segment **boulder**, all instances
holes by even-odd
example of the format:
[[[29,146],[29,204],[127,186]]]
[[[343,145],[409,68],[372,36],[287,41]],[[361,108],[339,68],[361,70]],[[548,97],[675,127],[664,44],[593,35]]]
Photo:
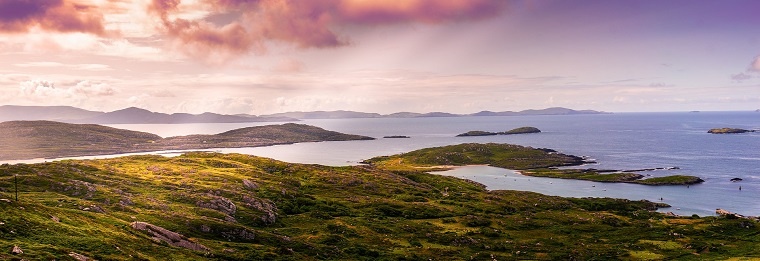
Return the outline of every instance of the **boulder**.
[[[177,247],[181,247],[189,249],[196,251],[209,251],[209,248],[203,245],[191,241],[183,235],[152,224],[144,222],[132,222],[130,225],[133,229],[145,232],[149,236],[154,240],[161,242],[165,242],[172,246]]]
[[[15,245],[14,246],[11,251],[12,254],[17,255],[22,254],[24,253],[22,249],[19,246]]]
[[[236,205],[230,200],[224,197],[211,195],[211,199],[207,201],[200,200],[195,203],[199,207],[211,209],[216,210],[228,215],[234,215],[237,209]]]
[[[276,222],[277,218],[277,208],[275,204],[269,200],[246,196],[243,196],[243,201],[247,207],[257,211],[263,212],[263,215],[261,217],[261,221],[265,224],[270,225]]]
[[[74,252],[70,252],[69,255],[70,256],[74,259],[78,261],[85,261],[94,260],[90,258],[81,254],[76,253]]]
[[[242,181],[245,187],[249,189],[254,190],[258,189],[259,187],[255,182],[245,179]]]

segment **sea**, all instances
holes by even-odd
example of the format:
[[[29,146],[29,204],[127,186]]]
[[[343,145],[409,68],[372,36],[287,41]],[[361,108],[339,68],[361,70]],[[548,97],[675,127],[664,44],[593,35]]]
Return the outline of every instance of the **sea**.
[[[356,165],[371,157],[396,154],[423,148],[466,143],[507,143],[540,148],[550,148],[568,154],[585,157],[596,162],[578,168],[612,169],[619,170],[660,169],[636,172],[651,177],[682,174],[701,177],[705,183],[688,186],[654,186],[620,183],[605,183],[563,179],[528,177],[511,170],[485,166],[469,166],[435,173],[468,179],[484,184],[488,189],[527,191],[563,197],[607,197],[668,203],[672,207],[659,210],[680,215],[715,215],[715,210],[719,208],[747,216],[760,216],[760,132],[737,134],[707,134],[708,129],[726,127],[760,130],[760,112],[673,112],[669,113],[627,113],[572,115],[502,116],[412,118],[315,119],[297,122],[340,132],[375,137],[377,140],[304,143],[248,148],[222,148],[209,150],[225,153],[243,153],[290,162],[337,166]],[[149,132],[165,137],[193,134],[214,134],[238,128],[276,123],[220,123],[216,124],[114,124],[109,126],[118,128]],[[540,129],[542,133],[472,137],[455,137],[461,133],[473,130],[497,132],[530,125]],[[152,153],[168,156],[180,155],[182,151],[163,151]],[[79,157],[74,159],[87,159],[113,157],[132,154]],[[6,163],[32,163],[56,159],[17,161]],[[403,135],[411,138],[391,139],[382,137],[393,135]],[[738,177],[742,181],[731,181]]]

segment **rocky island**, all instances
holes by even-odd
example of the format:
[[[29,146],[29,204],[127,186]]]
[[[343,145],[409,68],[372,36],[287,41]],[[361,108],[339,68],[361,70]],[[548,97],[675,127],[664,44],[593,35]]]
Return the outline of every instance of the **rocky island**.
[[[523,174],[529,176],[584,180],[602,182],[614,182],[631,183],[647,185],[684,185],[697,184],[705,181],[697,177],[682,175],[648,178],[640,174],[625,172],[613,172],[590,169],[557,169],[556,167],[581,165],[587,163],[583,158],[571,155],[563,154],[550,149],[541,149],[508,144],[502,144],[490,143],[486,144],[468,143],[464,144],[423,149],[397,155],[372,158],[363,162],[379,168],[395,170],[425,169],[434,170],[443,170],[448,169],[452,166],[479,165],[486,165],[519,171]]]
[[[537,128],[533,127],[529,127],[525,126],[527,127],[521,127],[513,129],[508,131],[502,132],[498,132],[476,131],[468,131],[468,132],[456,135],[457,137],[480,136],[506,135],[519,134],[536,133],[540,133],[541,131]]]
[[[709,130],[708,133],[715,134],[735,134],[740,133],[755,132],[755,130],[750,130],[735,128],[715,128]]]

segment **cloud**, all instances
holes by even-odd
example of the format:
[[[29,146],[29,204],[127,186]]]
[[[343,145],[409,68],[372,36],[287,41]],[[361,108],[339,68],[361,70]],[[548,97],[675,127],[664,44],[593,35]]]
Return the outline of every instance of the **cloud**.
[[[55,82],[44,80],[29,80],[20,83],[20,88],[21,96],[33,99],[63,99],[80,100],[95,97],[113,96],[117,92],[108,83],[95,83],[87,80],[77,82],[75,85],[64,88],[57,88]]]
[[[68,89],[69,92],[79,95],[83,95],[88,97],[97,96],[110,96],[114,95],[116,91],[109,84],[105,83],[94,83],[86,80],[78,83],[74,86]]]
[[[301,72],[304,70],[305,66],[303,63],[297,60],[293,59],[282,59],[273,69],[273,71],[277,72],[290,73],[294,73]]]
[[[760,56],[757,56],[754,60],[750,65],[748,69],[748,71],[755,72],[760,72]]]
[[[741,82],[745,80],[749,80],[749,79],[753,78],[753,76],[742,72],[743,73],[733,74],[731,75],[731,79],[738,82]]]
[[[77,70],[92,71],[107,71],[114,70],[110,66],[102,64],[66,64],[55,62],[28,62],[24,63],[14,64],[14,66],[28,68],[68,68]]]
[[[37,27],[48,31],[65,32],[82,32],[100,35],[105,34],[103,23],[103,16],[95,7],[79,3],[73,0],[4,0],[0,2],[0,32],[13,33],[20,33],[27,32],[31,29]]]
[[[349,26],[370,26],[405,23],[421,23],[434,24],[484,19],[500,14],[506,8],[506,0],[412,0],[398,1],[374,0],[201,0],[211,13],[206,18],[214,17],[223,19],[201,19],[188,19],[179,17],[187,1],[177,0],[153,0],[149,7],[150,12],[161,18],[163,32],[174,40],[176,45],[190,55],[217,62],[250,52],[262,53],[266,51],[266,43],[270,41],[279,41],[292,44],[300,48],[331,48],[343,46],[350,43],[349,39],[338,32],[342,29]],[[223,20],[227,23],[216,24]]]
[[[20,83],[21,93],[27,96],[43,96],[41,97],[50,96],[57,96],[62,93],[59,90],[55,88],[55,83],[51,81],[41,80],[31,80],[29,81],[25,81]]]

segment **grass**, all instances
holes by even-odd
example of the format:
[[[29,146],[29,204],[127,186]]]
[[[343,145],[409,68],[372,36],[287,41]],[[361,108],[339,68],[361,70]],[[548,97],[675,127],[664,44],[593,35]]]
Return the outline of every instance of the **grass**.
[[[620,259],[721,259],[731,257],[757,257],[760,232],[757,222],[747,219],[671,217],[652,211],[658,206],[651,202],[604,198],[598,199],[563,198],[519,191],[487,191],[479,184],[460,179],[430,174],[414,169],[387,169],[369,166],[333,167],[289,163],[247,155],[197,152],[173,158],[157,156],[134,156],[111,159],[0,166],[0,198],[12,199],[13,174],[19,174],[20,201],[0,202],[0,260],[69,260],[72,252],[99,260],[415,260],[442,259],[504,260],[521,259],[565,260]],[[209,248],[208,252],[185,249],[154,241],[147,235],[130,227],[132,221],[147,222],[181,234]],[[219,206],[217,202],[230,202],[235,205],[234,211]],[[15,244],[25,251],[20,255],[9,254]]]

